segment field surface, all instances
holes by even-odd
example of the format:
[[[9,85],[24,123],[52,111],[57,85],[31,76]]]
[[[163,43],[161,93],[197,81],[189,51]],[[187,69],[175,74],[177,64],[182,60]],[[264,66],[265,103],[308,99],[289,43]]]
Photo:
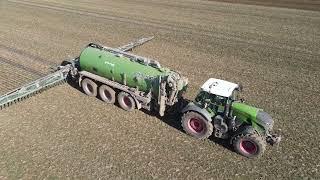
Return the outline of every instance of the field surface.
[[[217,1],[233,3],[241,4],[256,5],[268,6],[275,7],[280,7],[291,8],[300,9],[311,10],[320,11],[320,1],[318,0],[210,0],[213,1]]]
[[[119,46],[139,37],[155,35],[156,39],[149,43],[134,50],[134,53],[156,59],[163,65],[179,71],[190,79],[188,98],[194,97],[202,83],[211,77],[242,83],[244,87],[243,97],[251,104],[261,107],[271,114],[275,121],[275,128],[280,130],[283,140],[278,147],[268,147],[266,152],[261,158],[251,160],[236,154],[222,143],[211,140],[198,141],[182,132],[177,119],[164,118],[160,119],[140,111],[128,113],[113,105],[106,105],[98,99],[87,97],[81,92],[67,84],[53,88],[27,100],[0,111],[0,179],[66,179],[116,179],[173,179],[300,179],[307,178],[320,179],[320,140],[319,109],[320,95],[320,12],[293,9],[209,1],[185,0],[116,0],[71,1],[59,0],[0,0],[0,95],[49,72],[49,67],[58,64],[66,59],[78,56],[85,45],[94,42],[113,47]]]

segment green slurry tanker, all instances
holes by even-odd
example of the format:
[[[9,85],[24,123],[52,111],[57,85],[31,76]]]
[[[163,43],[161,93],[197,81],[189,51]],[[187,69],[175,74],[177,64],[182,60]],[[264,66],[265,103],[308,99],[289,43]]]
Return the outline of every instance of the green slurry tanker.
[[[271,133],[273,128],[273,121],[270,115],[261,109],[246,104],[243,100],[238,97],[240,88],[238,84],[222,80],[211,78],[202,85],[196,98],[192,101],[185,99],[183,95],[186,92],[189,80],[177,72],[161,66],[159,62],[154,60],[128,53],[133,48],[151,40],[153,38],[143,38],[139,40],[117,48],[113,48],[102,46],[92,43],[87,46],[81,53],[79,57],[69,61],[64,61],[53,73],[46,76],[8,93],[0,97],[0,107],[2,108],[22,99],[61,82],[67,79],[73,82],[77,82],[87,96],[99,97],[103,101],[110,104],[117,102],[120,107],[127,111],[131,111],[135,109],[145,109],[149,111],[157,112],[161,116],[171,113],[179,115],[182,127],[187,134],[199,139],[206,139],[211,136],[224,139],[229,140],[235,151],[242,155],[250,158],[259,156],[264,152],[267,143],[272,145],[279,143],[281,137]]]
[[[167,68],[161,67],[160,62],[120,51],[115,49],[104,47],[94,44],[89,44],[82,52],[78,58],[79,68],[79,84],[87,95],[92,96],[99,94],[100,98],[107,103],[113,103],[117,100],[121,108],[130,111],[136,108],[142,108],[150,110],[153,109],[157,110],[161,116],[163,116],[167,106],[172,106],[176,104],[182,96],[181,95],[186,89],[188,84],[187,79],[183,77],[178,73]]]

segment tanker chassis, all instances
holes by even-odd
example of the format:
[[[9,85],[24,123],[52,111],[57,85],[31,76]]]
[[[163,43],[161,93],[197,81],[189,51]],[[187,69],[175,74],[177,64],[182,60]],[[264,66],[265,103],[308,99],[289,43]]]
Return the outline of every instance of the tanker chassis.
[[[30,83],[23,87],[19,88],[0,97],[0,107],[2,108],[27,96],[67,78],[72,81],[77,82],[87,96],[98,97],[106,103],[112,104],[118,102],[119,106],[126,111],[130,111],[143,108],[149,111],[155,111],[162,117],[171,111],[181,116],[181,125],[186,133],[198,139],[206,139],[211,136],[229,140],[235,151],[244,156],[251,158],[259,156],[264,152],[267,143],[272,145],[280,142],[281,137],[271,133],[273,128],[273,120],[270,115],[261,109],[248,105],[241,99],[239,100],[238,94],[241,89],[239,85],[227,81],[211,78],[204,83],[194,101],[187,100],[183,96],[186,92],[188,84],[188,79],[177,72],[161,66],[159,62],[154,60],[132,54],[127,52],[135,47],[144,43],[153,38],[143,38],[133,43],[117,48],[111,48],[92,43],[87,46],[81,53],[79,57],[69,61],[65,61],[52,74]]]

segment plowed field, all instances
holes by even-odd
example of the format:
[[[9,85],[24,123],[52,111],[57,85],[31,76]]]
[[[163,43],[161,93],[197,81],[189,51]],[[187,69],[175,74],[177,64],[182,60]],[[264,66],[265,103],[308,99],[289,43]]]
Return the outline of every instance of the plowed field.
[[[188,98],[193,98],[204,81],[212,77],[240,83],[245,87],[242,95],[246,101],[264,109],[274,117],[275,129],[279,129],[284,139],[278,147],[268,147],[264,155],[258,159],[247,159],[235,153],[222,142],[210,140],[199,141],[182,132],[177,119],[164,118],[160,119],[140,111],[128,113],[113,105],[107,105],[97,99],[87,97],[81,92],[67,84],[53,88],[27,100],[0,111],[0,179],[99,179],[153,179],[260,179],[285,179],[320,178],[319,124],[320,114],[319,106],[320,98],[320,11],[301,10],[318,8],[304,8],[294,9],[252,5],[211,1],[181,0],[116,0],[69,1],[61,0],[1,0],[0,8],[0,95],[49,72],[49,67],[56,65],[63,61],[77,56],[88,43],[94,42],[115,48],[142,36],[156,36],[153,41],[134,50],[134,53],[156,59],[163,65],[179,71],[190,79]],[[287,7],[297,7],[289,2]]]

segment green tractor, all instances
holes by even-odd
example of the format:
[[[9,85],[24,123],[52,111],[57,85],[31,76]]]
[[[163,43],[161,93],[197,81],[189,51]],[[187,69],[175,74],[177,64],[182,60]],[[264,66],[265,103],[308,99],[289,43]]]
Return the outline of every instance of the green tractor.
[[[226,81],[212,78],[204,83],[194,102],[190,102],[182,111],[183,114],[181,120],[182,126],[186,133],[198,139],[205,139],[213,134],[215,138],[229,139],[234,148],[235,151],[244,156],[251,158],[256,157],[263,154],[267,143],[272,145],[278,143],[281,139],[279,136],[271,134],[273,126],[273,121],[270,115],[262,110],[263,109],[256,108],[244,103],[242,99],[238,100],[238,96],[240,88],[238,84],[233,83]]]

